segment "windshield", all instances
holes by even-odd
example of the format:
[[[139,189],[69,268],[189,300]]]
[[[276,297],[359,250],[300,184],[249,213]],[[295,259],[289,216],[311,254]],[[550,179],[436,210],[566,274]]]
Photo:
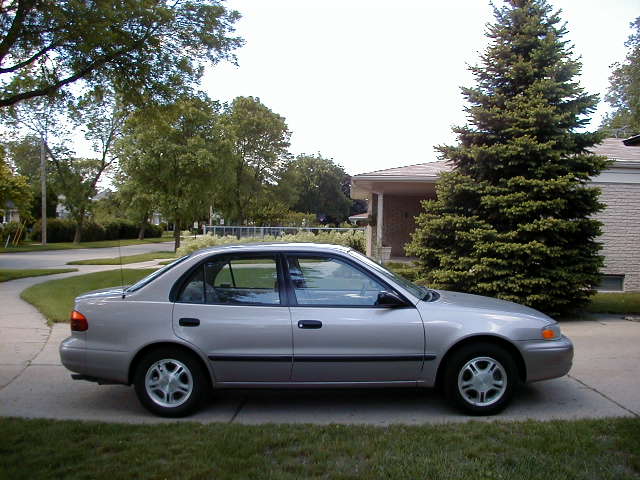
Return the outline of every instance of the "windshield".
[[[355,257],[373,269],[378,273],[382,275],[403,287],[414,296],[423,300],[426,300],[431,297],[432,291],[425,287],[415,284],[403,277],[388,270],[366,256],[356,251],[352,250],[348,253]]]
[[[139,281],[125,290],[125,292],[133,292],[141,288],[160,276],[174,267],[186,260],[190,255],[186,255],[177,259],[174,261],[150,274]]]

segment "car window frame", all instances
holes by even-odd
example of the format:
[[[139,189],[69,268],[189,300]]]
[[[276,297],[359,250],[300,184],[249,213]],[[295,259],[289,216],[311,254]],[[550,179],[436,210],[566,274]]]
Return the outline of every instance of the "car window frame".
[[[243,252],[233,253],[225,252],[206,257],[187,270],[173,285],[170,292],[170,301],[175,304],[187,305],[234,306],[244,307],[245,306],[253,307],[257,306],[278,307],[288,307],[288,296],[286,292],[282,255],[278,252]],[[221,261],[228,262],[232,259],[236,259],[248,258],[253,259],[266,258],[275,260],[278,285],[278,293],[280,302],[276,304],[255,302],[249,303],[212,303],[206,302],[206,295],[203,294],[203,302],[187,302],[179,300],[179,296],[186,284],[199,267],[203,272],[203,287],[205,280],[204,266],[208,262],[214,261],[219,262]]]
[[[354,268],[362,273],[370,279],[383,286],[385,290],[396,294],[404,303],[404,305],[393,307],[398,309],[407,308],[416,308],[414,304],[401,292],[391,285],[384,279],[374,274],[351,258],[337,254],[321,252],[298,251],[294,250],[290,251],[282,252],[282,265],[284,269],[288,301],[288,305],[292,307],[309,308],[344,308],[389,309],[389,307],[384,305],[365,305],[321,304],[298,304],[292,280],[290,275],[288,257],[321,258],[331,259],[340,261]]]

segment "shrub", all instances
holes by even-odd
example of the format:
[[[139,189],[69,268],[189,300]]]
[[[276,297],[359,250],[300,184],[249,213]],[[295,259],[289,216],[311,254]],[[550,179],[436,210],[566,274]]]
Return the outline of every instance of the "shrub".
[[[366,246],[365,235],[363,231],[359,230],[355,230],[352,232],[344,232],[324,231],[320,230],[316,233],[312,232],[302,232],[295,234],[278,236],[252,237],[246,237],[239,239],[234,236],[218,236],[208,235],[199,237],[195,239],[185,239],[182,245],[177,252],[179,257],[203,248],[221,245],[258,242],[259,243],[283,242],[300,243],[317,243],[341,245],[352,248],[364,253]]]
[[[14,236],[21,225],[17,222],[9,222],[5,224],[0,224],[0,240],[2,243],[1,247],[4,247],[7,237],[11,237],[12,242],[14,237]]]
[[[47,218],[47,241],[52,243],[63,242],[69,242],[73,241],[75,229],[75,223],[70,220],[54,218]],[[37,241],[42,241],[41,230],[41,220],[38,220],[34,225],[32,233],[32,240]]]
[[[146,226],[145,231],[145,237],[148,238],[158,238],[162,236],[164,230],[162,226],[163,225],[154,225],[150,224]]]

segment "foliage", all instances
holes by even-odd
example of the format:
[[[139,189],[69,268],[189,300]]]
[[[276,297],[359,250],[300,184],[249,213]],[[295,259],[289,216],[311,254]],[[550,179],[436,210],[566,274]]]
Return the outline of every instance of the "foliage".
[[[177,250],[177,255],[182,256],[203,248],[231,244],[263,242],[265,243],[280,242],[315,243],[339,245],[349,247],[364,253],[366,246],[366,242],[364,232],[360,230],[355,230],[351,232],[318,231],[318,233],[308,232],[302,232],[295,234],[285,234],[280,236],[248,237],[238,238],[234,236],[220,236],[206,235],[193,239],[185,240],[184,245]]]
[[[295,192],[296,198],[291,205],[294,210],[302,212],[314,213],[325,222],[338,223],[344,220],[349,216],[350,208],[352,202],[342,190],[342,184],[348,176],[342,167],[336,164],[333,160],[324,158],[320,154],[316,155],[300,155],[294,160],[288,163],[283,173],[279,188],[288,189]]]
[[[4,246],[7,238],[13,239],[16,233],[21,227],[20,223],[16,222],[8,222],[5,224],[0,224],[0,242],[1,246]]]
[[[288,156],[288,151],[290,134],[284,118],[272,111],[255,97],[237,97],[225,109],[220,118],[220,125],[223,144],[222,157],[229,170],[226,175],[230,179],[222,185],[225,189],[219,200],[219,204],[225,212],[225,216],[240,225],[250,218],[261,215],[255,209],[264,209],[266,205],[275,201],[272,193],[273,187],[280,179],[284,163]]]
[[[628,314],[640,315],[640,292],[627,292],[623,293],[596,293],[592,299],[591,303],[587,306],[586,311],[593,313]]]
[[[605,117],[601,126],[605,130],[617,132],[622,130],[624,135],[635,135],[640,134],[640,16],[629,24],[634,31],[625,43],[627,53],[624,63],[617,62],[612,65],[612,72],[609,78],[610,85],[605,100],[609,103],[613,110],[610,114]]]
[[[587,151],[600,140],[600,135],[581,131],[597,103],[597,97],[585,93],[573,79],[581,69],[563,38],[567,32],[559,17],[544,0],[523,0],[495,10],[496,23],[488,27],[487,36],[492,40],[481,58],[481,65],[470,68],[476,79],[476,87],[461,89],[467,100],[468,125],[454,128],[460,145],[439,147],[441,154],[457,168],[453,172],[442,175],[437,190],[437,200],[423,202],[424,212],[417,217],[417,228],[407,249],[408,254],[418,257],[419,280],[434,287],[497,297],[525,304],[552,314],[565,312],[585,305],[599,279],[599,270],[603,264],[597,237],[600,233],[600,223],[591,216],[603,207],[598,201],[599,189],[588,186],[589,179],[605,168],[606,160]]]
[[[90,221],[84,221],[82,228],[82,236],[86,242],[92,242],[106,240],[129,239],[137,238],[138,234],[138,225],[128,220],[119,219],[106,222],[103,224]],[[74,240],[76,229],[76,223],[68,219],[49,218],[47,221],[47,233],[48,241],[53,243],[60,242],[70,242]],[[31,236],[34,241],[41,241],[41,222],[37,221],[34,225]],[[149,237],[161,237],[162,231],[160,227],[156,226],[149,226]]]
[[[219,153],[220,149],[220,137],[217,128],[219,106],[203,94],[181,97],[172,104],[141,109],[132,115],[125,128],[125,135],[119,143],[120,166],[125,177],[137,188],[152,196],[159,210],[170,220],[176,224],[174,241],[176,250],[180,244],[179,227],[185,223],[206,213],[210,205],[207,193],[213,191],[217,182],[221,182]]]
[[[384,264],[384,267],[401,276],[415,283],[418,279],[419,273],[417,266],[408,263],[392,262],[388,262]],[[419,281],[416,283],[420,283]]]
[[[12,202],[18,210],[23,220],[27,220],[30,215],[30,207],[32,200],[32,192],[26,178],[20,175],[14,175],[10,168],[5,161],[4,154],[4,149],[0,146],[0,210],[6,208],[8,202]]]
[[[0,9],[0,65],[1,107],[7,107],[28,99],[51,95],[79,80],[91,87],[107,84],[113,85],[131,100],[142,102],[144,98],[169,98],[185,86],[194,84],[200,77],[204,63],[216,63],[223,59],[233,59],[232,51],[243,43],[239,38],[229,37],[240,14],[226,10],[218,0],[195,0],[186,2],[134,0],[91,1],[87,0],[14,0],[3,3]]]

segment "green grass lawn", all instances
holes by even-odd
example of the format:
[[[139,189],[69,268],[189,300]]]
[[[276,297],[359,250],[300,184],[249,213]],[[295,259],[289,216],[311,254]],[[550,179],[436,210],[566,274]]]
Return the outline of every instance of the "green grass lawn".
[[[152,238],[141,240],[136,239],[114,240],[110,240],[91,242],[83,242],[76,244],[71,242],[57,243],[49,243],[45,246],[37,243],[23,243],[16,247],[0,248],[0,253],[14,253],[36,251],[61,250],[87,248],[102,248],[123,246],[143,244],[166,242],[173,240],[170,237],[164,236],[160,238]]]
[[[636,418],[537,422],[477,422],[441,425],[380,427],[339,425],[322,426],[304,425],[259,425],[176,423],[157,425],[134,425],[63,421],[15,419],[0,419],[0,470],[3,478],[18,479],[46,478],[93,479],[199,478],[224,479],[464,479],[619,480],[640,478],[640,420]]]
[[[103,258],[83,260],[68,262],[67,265],[114,265],[135,263],[149,261],[157,259],[175,259],[175,253],[172,251],[159,251],[127,256],[108,258]]]
[[[78,270],[73,268],[69,268],[67,269],[0,269],[0,282],[4,282],[16,279],[49,275],[57,274],[61,273],[74,272]]]
[[[632,314],[640,314],[640,292],[633,293],[597,293],[593,298],[591,303],[585,310],[592,313]]]
[[[48,281],[29,287],[21,293],[21,298],[35,306],[50,322],[67,322],[74,303],[74,297],[92,290],[122,285],[120,269],[103,272],[99,272],[62,279]],[[156,269],[123,269],[124,285],[131,285]]]

